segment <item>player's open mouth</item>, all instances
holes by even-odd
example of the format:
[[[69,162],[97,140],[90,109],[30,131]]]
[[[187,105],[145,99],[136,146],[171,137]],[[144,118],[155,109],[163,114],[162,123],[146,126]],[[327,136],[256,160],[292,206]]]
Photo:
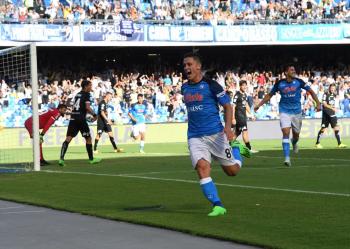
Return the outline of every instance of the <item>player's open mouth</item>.
[[[191,75],[191,71],[186,71],[186,75],[189,76]]]

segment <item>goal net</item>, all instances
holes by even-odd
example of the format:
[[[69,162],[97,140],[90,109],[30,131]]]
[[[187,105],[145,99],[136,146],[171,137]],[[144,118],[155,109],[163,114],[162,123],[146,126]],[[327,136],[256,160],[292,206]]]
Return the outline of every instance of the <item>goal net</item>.
[[[40,170],[39,153],[39,132],[38,109],[38,91],[37,74],[36,49],[35,44],[26,45],[0,50],[0,173],[9,172],[19,172],[32,169],[37,171]],[[33,139],[30,139],[29,134],[24,127],[25,120],[33,115]]]

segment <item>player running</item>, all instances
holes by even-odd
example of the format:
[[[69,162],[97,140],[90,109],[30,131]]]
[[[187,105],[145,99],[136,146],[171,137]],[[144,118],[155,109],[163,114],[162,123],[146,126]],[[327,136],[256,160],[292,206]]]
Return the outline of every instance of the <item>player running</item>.
[[[316,95],[312,89],[302,80],[295,77],[296,73],[294,65],[288,65],[286,68],[286,78],[278,81],[273,87],[269,94],[266,94],[259,104],[254,108],[255,112],[264,104],[268,102],[272,96],[278,92],[282,95],[279,103],[280,123],[281,128],[283,136],[282,143],[283,150],[285,159],[284,164],[289,167],[291,166],[290,155],[290,131],[292,128],[292,141],[293,149],[294,153],[298,153],[298,145],[299,135],[301,130],[302,124],[301,93],[301,89],[305,90],[311,95],[313,99],[316,103],[316,107],[317,111],[321,111],[321,105]]]
[[[337,122],[337,118],[335,113],[336,111],[335,106],[336,92],[336,88],[335,84],[331,84],[329,87],[329,91],[323,95],[323,100],[322,98],[323,103],[322,120],[321,128],[318,133],[317,139],[315,147],[319,149],[322,149],[323,147],[320,143],[320,139],[326,129],[328,128],[329,124],[330,124],[334,131],[334,133],[338,143],[338,148],[344,148],[348,147],[346,145],[341,143],[341,141],[339,133],[339,126]]]
[[[102,101],[99,102],[98,109],[97,130],[97,134],[95,138],[94,151],[94,153],[98,154],[97,146],[100,138],[104,131],[105,132],[109,135],[109,137],[110,141],[113,147],[115,152],[119,152],[118,153],[123,151],[123,149],[117,147],[117,146],[114,139],[111,126],[112,125],[112,121],[108,118],[107,106],[110,101],[112,98],[112,94],[111,92],[107,92],[104,97]]]
[[[131,108],[128,114],[131,120],[133,125],[132,128],[132,132],[131,134],[132,138],[136,140],[140,139],[140,148],[139,152],[144,154],[145,137],[146,125],[145,125],[147,110],[147,104],[144,100],[142,94],[138,94],[137,99],[137,103],[132,104]]]
[[[81,84],[82,90],[74,97],[72,109],[71,118],[68,126],[66,138],[62,145],[59,163],[60,166],[65,166],[64,157],[67,151],[70,141],[78,134],[79,130],[86,141],[86,148],[89,158],[89,163],[92,164],[100,163],[101,159],[93,157],[92,142],[90,131],[86,118],[87,113],[91,114],[96,121],[97,116],[94,112],[91,107],[91,98],[90,93],[92,89],[92,83],[87,80],[83,80]]]
[[[196,170],[200,180],[200,185],[204,195],[214,207],[208,216],[215,216],[224,215],[226,211],[219,197],[215,184],[210,176],[211,166],[211,158],[216,159],[221,165],[224,172],[229,176],[234,176],[238,174],[242,165],[242,159],[240,153],[240,148],[246,155],[249,154],[249,149],[237,142],[232,149],[228,143],[233,139],[233,133],[231,129],[232,123],[232,107],[230,103],[230,99],[223,88],[215,81],[208,79],[202,77],[202,64],[198,55],[190,53],[184,56],[183,63],[185,73],[189,81],[183,84],[181,90],[188,113],[188,145],[193,167]],[[224,128],[221,122],[219,112],[219,103],[224,108],[225,124]]]
[[[249,139],[248,133],[247,118],[247,113],[250,114],[250,108],[248,103],[246,91],[247,91],[247,83],[244,79],[239,82],[240,89],[241,90],[237,91],[233,98],[232,104],[233,110],[233,120],[232,120],[234,131],[234,135],[233,140],[236,140],[238,136],[242,135],[243,140],[248,149],[253,153],[257,153],[258,151],[252,149]]]
[[[44,136],[49,129],[55,122],[59,117],[64,116],[67,110],[67,106],[63,104],[59,104],[57,108],[53,109],[51,109],[39,115],[39,129],[41,129],[40,136],[40,166],[45,166],[50,164],[43,158],[42,144],[44,140]],[[30,138],[33,138],[33,118],[31,117],[25,121],[24,125],[30,136]]]

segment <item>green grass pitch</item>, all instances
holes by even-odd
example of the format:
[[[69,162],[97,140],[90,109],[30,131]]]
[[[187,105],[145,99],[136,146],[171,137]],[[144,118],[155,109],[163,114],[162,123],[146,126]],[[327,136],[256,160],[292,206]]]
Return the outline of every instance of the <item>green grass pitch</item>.
[[[138,143],[123,146],[126,152],[122,154],[114,153],[111,146],[100,146],[99,156],[104,159],[100,165],[88,165],[85,147],[72,147],[68,149],[65,168],[58,167],[57,162],[60,148],[44,148],[44,153],[52,165],[37,173],[13,174],[0,174],[0,198],[39,205],[112,219],[156,226],[182,231],[187,233],[273,248],[288,248],[292,249],[305,248],[350,248],[350,149],[335,149],[335,139],[322,139],[325,149],[319,150],[313,149],[314,140],[300,140],[301,151],[298,155],[292,155],[292,168],[286,168],[283,164],[281,141],[252,141],[254,148],[261,151],[250,159],[246,159],[239,175],[235,177],[227,177],[217,164],[213,164],[212,177],[216,183],[221,198],[228,211],[226,216],[211,218],[206,216],[211,208],[201,192],[196,174],[192,169],[186,143],[170,144],[146,144],[145,150],[148,154],[142,155],[138,153]],[[162,205],[159,209],[141,209],[144,207]],[[13,152],[31,154],[29,150],[17,150]],[[350,145],[350,139],[344,139],[344,143]]]

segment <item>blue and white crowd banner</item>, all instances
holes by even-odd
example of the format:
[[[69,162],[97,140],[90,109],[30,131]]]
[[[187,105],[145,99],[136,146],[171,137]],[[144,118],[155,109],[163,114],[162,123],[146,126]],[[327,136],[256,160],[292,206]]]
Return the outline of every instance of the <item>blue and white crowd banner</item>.
[[[110,25],[106,24],[102,24],[96,23],[98,24],[83,25],[81,29],[82,31],[82,41],[144,41],[144,26],[141,24],[136,24],[132,22],[121,22]]]
[[[278,26],[278,41],[284,42],[301,41],[308,41],[329,40],[343,40],[343,26],[338,24],[327,24],[313,25],[282,25]]]
[[[350,39],[350,24],[343,24],[343,35],[345,39]]]
[[[147,40],[150,41],[169,41],[171,40],[170,31],[170,27],[168,26],[148,25],[150,26],[147,26]]]
[[[58,25],[50,24],[52,25],[38,24],[2,24],[0,27],[0,40],[5,41],[33,41],[44,42],[49,41],[68,42],[72,42],[74,34],[73,30],[73,26],[69,25]]]
[[[214,40],[214,31],[213,27],[209,26],[172,26],[171,25],[170,30],[171,41],[182,42],[213,42]]]
[[[277,41],[277,26],[271,25],[242,25],[238,26],[215,26],[215,41],[218,42],[273,42]]]

